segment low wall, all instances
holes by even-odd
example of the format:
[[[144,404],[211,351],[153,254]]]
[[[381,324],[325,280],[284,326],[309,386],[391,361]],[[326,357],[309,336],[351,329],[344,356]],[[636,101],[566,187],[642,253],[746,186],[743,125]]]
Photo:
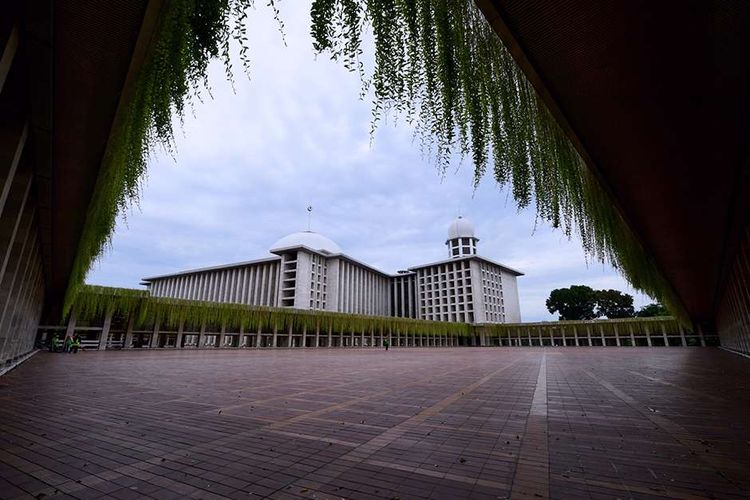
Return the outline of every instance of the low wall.
[[[39,336],[47,342],[55,332],[62,338],[75,332],[81,337],[83,347],[88,349],[135,348],[217,348],[380,347],[387,341],[394,347],[496,346],[693,346],[718,345],[718,337],[688,332],[670,317],[586,321],[477,325],[374,316],[362,316],[318,311],[252,307],[242,305],[154,298],[141,291],[89,286],[76,303],[66,324],[39,326]]]

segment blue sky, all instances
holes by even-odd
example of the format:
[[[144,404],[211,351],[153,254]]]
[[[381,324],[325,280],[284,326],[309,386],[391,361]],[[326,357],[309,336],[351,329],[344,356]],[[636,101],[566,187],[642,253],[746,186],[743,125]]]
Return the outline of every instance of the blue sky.
[[[204,94],[178,127],[175,156],[157,150],[151,161],[140,204],[119,221],[111,247],[89,273],[88,283],[137,288],[142,277],[263,257],[273,242],[286,234],[307,228],[307,205],[314,206],[312,229],[334,239],[348,255],[388,272],[447,257],[444,243],[449,222],[460,213],[475,223],[480,254],[526,273],[518,282],[523,321],[555,319],[543,305],[551,289],[577,284],[619,289],[636,295],[636,307],[651,300],[634,292],[610,266],[587,261],[578,241],[535,221],[533,210],[520,211],[489,176],[474,191],[471,163],[457,163],[443,175],[435,167],[430,157],[422,155],[408,125],[394,116],[381,123],[371,144],[370,135],[371,108],[369,99],[359,100],[360,79],[326,57],[315,57],[309,33],[309,6],[295,9],[281,3],[286,47],[268,9],[260,7],[250,15],[251,72],[249,81],[238,67],[233,91],[219,64],[212,68],[211,95]]]

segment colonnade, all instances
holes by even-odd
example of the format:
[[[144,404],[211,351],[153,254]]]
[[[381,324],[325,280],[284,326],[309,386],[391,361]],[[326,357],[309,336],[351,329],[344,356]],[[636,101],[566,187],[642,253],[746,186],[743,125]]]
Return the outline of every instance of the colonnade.
[[[394,329],[374,329],[338,331],[322,326],[311,329],[304,326],[294,329],[291,325],[285,328],[276,327],[247,331],[242,327],[231,329],[224,327],[212,328],[205,324],[196,329],[182,323],[176,327],[165,327],[158,321],[147,329],[136,329],[132,317],[119,329],[112,328],[112,314],[106,315],[101,327],[83,326],[77,325],[76,316],[72,313],[65,327],[41,326],[42,340],[54,330],[60,330],[60,336],[72,336],[74,332],[85,335],[84,347],[97,349],[145,347],[150,348],[164,347],[173,348],[276,348],[359,347],[384,347],[386,341],[392,347],[447,347],[458,346],[464,344],[459,334],[402,332]]]
[[[158,321],[153,322],[146,328],[136,328],[132,317],[113,326],[113,314],[108,314],[96,325],[78,324],[72,313],[66,326],[39,327],[43,338],[58,329],[60,336],[71,336],[76,331],[82,339],[83,347],[92,349],[144,347],[155,348],[266,348],[383,347],[386,340],[392,347],[424,347],[485,346],[522,347],[542,346],[565,347],[613,347],[706,346],[719,345],[718,336],[707,334],[702,331],[689,332],[670,318],[568,322],[552,322],[491,325],[475,325],[468,331],[464,328],[453,333],[436,323],[436,329],[442,333],[424,331],[400,331],[396,325],[390,326],[377,321],[355,328],[334,329],[322,322],[316,327],[305,326],[305,322],[297,322],[283,326],[260,328],[248,332],[242,327],[227,328],[221,325],[165,325]]]

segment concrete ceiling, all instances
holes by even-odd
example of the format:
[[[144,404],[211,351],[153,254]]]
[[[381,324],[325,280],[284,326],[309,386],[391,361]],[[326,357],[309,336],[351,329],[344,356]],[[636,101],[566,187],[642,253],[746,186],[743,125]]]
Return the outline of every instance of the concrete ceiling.
[[[562,0],[535,2],[520,0],[478,0],[481,8],[592,168],[597,173],[646,249],[654,256],[694,320],[710,328],[734,249],[750,213],[750,186],[748,170],[748,147],[750,143],[750,2],[743,0],[708,1],[704,0]]]

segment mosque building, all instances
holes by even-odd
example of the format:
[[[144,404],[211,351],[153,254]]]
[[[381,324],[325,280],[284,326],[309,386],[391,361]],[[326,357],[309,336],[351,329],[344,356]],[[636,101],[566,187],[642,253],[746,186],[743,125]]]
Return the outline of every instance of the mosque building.
[[[336,243],[319,233],[307,231],[293,233],[278,240],[270,249],[271,256],[255,260],[152,277],[142,279],[152,296],[263,306],[317,310],[365,315],[403,317],[427,320],[472,323],[517,323],[521,322],[516,278],[524,274],[477,254],[478,240],[472,223],[467,218],[459,217],[450,224],[445,244],[448,249],[448,259],[414,266],[394,274],[389,274],[344,254]]]

